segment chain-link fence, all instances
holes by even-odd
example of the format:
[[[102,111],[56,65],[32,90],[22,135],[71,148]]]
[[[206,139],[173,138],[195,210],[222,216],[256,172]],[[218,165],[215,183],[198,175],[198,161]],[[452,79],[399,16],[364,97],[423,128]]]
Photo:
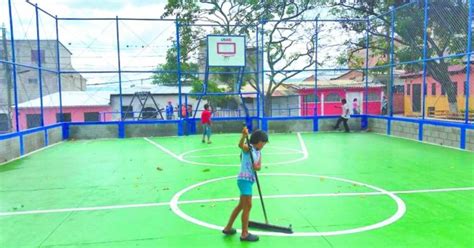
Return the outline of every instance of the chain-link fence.
[[[2,28],[0,51],[0,132],[12,132],[63,122],[95,122],[153,120],[176,120],[198,116],[205,102],[214,106],[216,117],[258,117],[335,116],[340,114],[340,101],[346,98],[354,115],[360,114],[430,118],[469,123],[474,119],[473,80],[471,74],[471,42],[472,1],[443,0],[417,1],[389,8],[381,3],[368,15],[349,15],[345,18],[321,16],[308,7],[308,14],[288,19],[279,19],[264,10],[261,16],[246,16],[236,21],[208,17],[194,16],[190,19],[185,16],[167,18],[79,18],[57,17],[28,2],[0,0],[2,17],[11,17]],[[246,63],[241,67],[208,66],[207,35],[239,35],[245,37]],[[356,7],[367,7],[367,3],[351,2]],[[276,11],[281,7],[268,2]]]

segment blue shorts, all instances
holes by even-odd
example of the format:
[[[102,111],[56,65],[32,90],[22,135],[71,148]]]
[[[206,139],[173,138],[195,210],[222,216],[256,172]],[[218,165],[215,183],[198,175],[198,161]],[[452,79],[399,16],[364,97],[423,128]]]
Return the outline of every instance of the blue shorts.
[[[239,188],[240,192],[240,195],[247,196],[252,196],[252,192],[253,182],[246,180],[237,180],[237,184]]]

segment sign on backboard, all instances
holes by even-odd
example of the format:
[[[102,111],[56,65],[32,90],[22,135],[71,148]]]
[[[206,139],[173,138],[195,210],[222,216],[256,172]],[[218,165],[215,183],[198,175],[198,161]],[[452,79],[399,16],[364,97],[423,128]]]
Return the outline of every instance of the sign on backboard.
[[[212,66],[233,67],[245,66],[246,50],[246,43],[245,36],[239,36],[217,35],[208,35],[207,38],[208,62],[208,66]]]

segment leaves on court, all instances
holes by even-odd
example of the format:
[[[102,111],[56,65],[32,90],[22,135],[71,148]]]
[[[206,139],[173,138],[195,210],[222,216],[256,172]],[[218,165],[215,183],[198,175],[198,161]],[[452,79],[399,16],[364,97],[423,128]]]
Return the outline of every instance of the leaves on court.
[[[155,168],[159,171],[163,171],[164,170],[160,167],[158,166]]]
[[[209,169],[206,169],[202,170],[202,172],[209,172],[211,170]]]

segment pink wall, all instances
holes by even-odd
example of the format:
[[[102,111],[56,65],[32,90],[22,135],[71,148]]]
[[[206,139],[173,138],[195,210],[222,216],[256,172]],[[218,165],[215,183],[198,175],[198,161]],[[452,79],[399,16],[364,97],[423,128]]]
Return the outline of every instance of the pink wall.
[[[109,112],[113,109],[109,106],[98,106],[94,107],[63,107],[63,114],[70,113],[71,115],[71,122],[84,122],[84,113],[89,112],[100,112],[100,121],[111,121],[113,116],[101,114],[104,112]],[[27,123],[26,114],[40,114],[41,112],[39,108],[23,108],[19,110],[19,114],[20,130],[24,130],[27,129]],[[59,108],[55,107],[56,108],[44,108],[44,122],[45,126],[57,123],[56,118],[56,114],[59,113]],[[13,116],[13,124],[15,127],[15,116]],[[103,119],[105,115],[105,120]]]
[[[340,115],[341,113],[341,109],[335,107],[341,106],[341,102],[328,102],[326,98],[328,94],[333,93],[338,94],[341,98],[346,98],[346,93],[355,92],[362,93],[362,99],[358,99],[359,107],[362,114],[365,108],[363,101],[365,92],[364,88],[347,89],[339,88],[327,88],[323,89],[318,89],[318,92],[317,92],[319,100],[321,101],[323,93],[325,95],[324,104],[324,114],[321,102],[317,102],[317,115]],[[367,90],[369,93],[373,93],[378,95],[380,99],[379,101],[369,101],[368,106],[368,114],[381,114],[381,100],[382,88],[371,88]],[[299,92],[301,96],[301,103],[302,115],[309,116],[314,114],[314,103],[304,103],[304,96],[307,95],[314,94],[314,89],[304,89]],[[350,107],[352,110],[352,99],[347,99]]]

